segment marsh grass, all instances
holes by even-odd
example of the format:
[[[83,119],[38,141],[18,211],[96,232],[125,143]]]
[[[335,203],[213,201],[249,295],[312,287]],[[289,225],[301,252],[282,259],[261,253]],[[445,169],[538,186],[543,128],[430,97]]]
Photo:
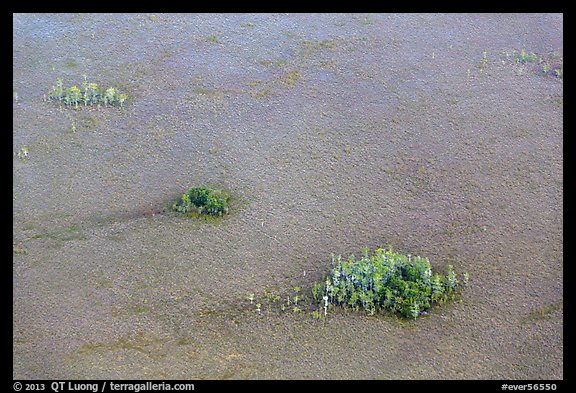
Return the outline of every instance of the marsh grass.
[[[543,320],[551,319],[556,312],[563,310],[563,299],[555,302],[538,307],[531,310],[528,314],[521,318],[521,322],[524,323],[535,322]]]
[[[301,75],[299,71],[297,70],[291,70],[281,77],[280,81],[285,85],[290,87],[294,86],[296,82],[300,79]]]
[[[13,253],[17,255],[24,255],[28,254],[28,252],[26,248],[24,246],[22,242],[14,242],[13,240]]]
[[[217,36],[213,34],[206,37],[206,41],[213,43],[219,44],[220,42]]]
[[[373,20],[372,17],[368,16],[367,16],[362,19],[362,24],[367,25],[373,24]]]
[[[213,89],[207,88],[200,87],[193,89],[193,93],[199,95],[201,95],[213,97],[223,97],[226,92],[225,90],[217,89]]]
[[[283,67],[289,64],[289,62],[287,59],[279,58],[281,59],[272,60],[262,59],[258,62],[262,65],[266,66]]]
[[[137,314],[146,313],[150,311],[151,309],[149,306],[145,305],[137,305],[132,308],[132,311]]]
[[[75,352],[77,355],[89,355],[99,351],[106,350],[115,352],[128,350],[140,352],[154,360],[157,361],[165,357],[168,353],[162,348],[166,341],[165,339],[161,339],[143,331],[140,331],[122,336],[115,340],[95,343],[93,342],[87,342],[80,346]]]
[[[268,86],[264,86],[264,87],[258,89],[252,92],[252,96],[257,99],[260,99],[269,96],[273,94],[273,90]]]
[[[78,66],[78,63],[73,59],[68,59],[64,62],[64,66],[68,68],[74,68]]]
[[[302,43],[305,48],[309,50],[328,49],[333,49],[336,47],[336,43],[335,39],[326,39],[322,40],[304,40]]]
[[[87,115],[89,116],[85,116],[80,119],[82,127],[88,129],[95,128],[99,123],[98,119],[94,116],[92,115]]]
[[[67,241],[80,240],[86,240],[87,238],[83,230],[78,224],[72,224],[66,227],[55,229],[51,229],[44,232],[39,232],[31,236],[30,239],[48,239],[63,242]]]

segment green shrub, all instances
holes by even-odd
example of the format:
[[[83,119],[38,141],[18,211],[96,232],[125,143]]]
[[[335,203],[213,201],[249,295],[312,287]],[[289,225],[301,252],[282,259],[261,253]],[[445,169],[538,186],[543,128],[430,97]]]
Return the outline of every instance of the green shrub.
[[[118,105],[122,106],[129,96],[113,87],[106,89],[101,88],[95,83],[90,83],[85,80],[82,85],[82,89],[76,86],[72,86],[69,88],[64,88],[62,79],[57,79],[55,87],[53,86],[48,95],[49,99],[63,102],[66,105],[73,105],[77,108],[79,103],[83,102],[85,106],[95,104],[114,105]]]
[[[451,265],[448,266],[447,276],[443,276],[437,273],[433,273],[428,259],[423,257],[399,254],[394,252],[391,247],[387,250],[377,249],[371,256],[366,248],[362,257],[357,260],[353,254],[346,260],[342,260],[341,256],[336,257],[332,256],[333,267],[325,280],[314,284],[312,290],[313,298],[318,302],[327,295],[329,302],[357,310],[361,309],[372,314],[380,310],[387,310],[391,312],[398,313],[407,318],[416,318],[436,302],[441,303],[453,297],[460,283]],[[464,283],[469,275],[464,274]]]
[[[531,52],[526,52],[523,48],[515,57],[516,61],[520,63],[534,62],[538,60],[538,57],[535,53]]]
[[[196,212],[200,214],[208,214],[221,216],[223,214],[227,214],[229,209],[228,204],[228,196],[223,193],[219,190],[215,190],[208,187],[195,187],[189,189],[179,200],[172,205],[171,210],[177,213],[184,214],[192,212]]]

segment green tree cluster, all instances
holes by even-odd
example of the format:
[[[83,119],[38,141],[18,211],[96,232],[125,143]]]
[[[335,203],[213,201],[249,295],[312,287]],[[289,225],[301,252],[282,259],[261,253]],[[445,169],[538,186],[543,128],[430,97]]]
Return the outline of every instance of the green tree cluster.
[[[122,106],[129,96],[113,87],[105,89],[100,87],[95,83],[90,83],[85,80],[82,85],[82,89],[75,85],[68,87],[69,88],[64,87],[62,79],[57,79],[55,86],[53,86],[48,95],[48,99],[60,101],[67,105],[78,107],[78,105],[83,104],[86,106],[95,104],[114,105]]]
[[[435,302],[441,303],[453,297],[460,283],[451,265],[449,265],[445,276],[432,272],[431,265],[427,258],[396,253],[390,248],[386,250],[378,248],[371,255],[366,248],[362,257],[357,260],[353,254],[346,260],[342,260],[341,256],[332,256],[333,267],[328,276],[323,280],[314,284],[312,292],[315,300],[319,302],[326,298],[331,303],[349,307],[356,310],[364,310],[372,315],[379,310],[387,310],[394,313],[398,313],[407,318],[417,318]],[[464,282],[468,280],[468,275],[464,273]]]
[[[223,214],[227,214],[229,209],[228,204],[228,197],[219,190],[215,190],[211,188],[202,186],[190,188],[179,200],[172,205],[171,210],[176,213],[185,214],[191,212],[196,212],[200,214],[208,214],[221,216]]]

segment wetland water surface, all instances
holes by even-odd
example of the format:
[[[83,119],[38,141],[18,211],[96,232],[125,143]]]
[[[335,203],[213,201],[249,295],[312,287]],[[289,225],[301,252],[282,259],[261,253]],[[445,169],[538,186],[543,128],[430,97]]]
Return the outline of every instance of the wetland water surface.
[[[237,14],[13,14],[13,151],[28,148],[27,159],[13,158],[13,378],[20,379],[563,379],[563,78],[563,16],[559,14],[501,15]],[[443,271],[448,264],[471,275],[461,302],[442,305],[415,321],[337,311],[318,321],[308,313],[257,313],[246,299],[248,293],[285,292],[296,285],[307,287],[330,268],[330,254],[359,253],[362,246],[376,247],[390,244],[398,251],[429,257],[435,269]],[[167,201],[194,185],[214,184],[233,193],[232,214],[216,224],[156,214]],[[131,97],[123,108],[65,108],[42,98],[59,77],[68,86],[82,83],[84,76],[102,86],[117,86]],[[522,62],[517,56],[523,49],[540,60]]]

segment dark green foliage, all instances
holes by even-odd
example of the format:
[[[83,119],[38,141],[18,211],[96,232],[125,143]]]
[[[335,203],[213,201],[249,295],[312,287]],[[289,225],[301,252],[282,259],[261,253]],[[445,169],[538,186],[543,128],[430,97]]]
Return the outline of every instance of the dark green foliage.
[[[390,247],[388,250],[376,249],[372,256],[365,248],[362,258],[358,260],[352,255],[344,262],[340,256],[332,258],[334,266],[325,280],[314,284],[312,291],[313,298],[318,302],[326,295],[331,303],[349,307],[356,310],[362,309],[372,314],[381,309],[399,313],[406,318],[416,318],[424,311],[431,307],[434,302],[443,302],[453,297],[460,283],[455,274],[452,265],[448,266],[448,271],[446,277],[432,272],[429,260],[418,256],[405,255],[394,253]],[[468,276],[464,274],[464,282]]]
[[[58,79],[48,95],[48,99],[60,101],[67,105],[72,105],[76,107],[83,102],[85,106],[94,104],[115,105],[123,106],[124,103],[128,97],[127,94],[121,92],[117,89],[112,87],[107,89],[100,88],[96,83],[90,83],[85,80],[82,85],[82,90],[76,86],[72,86],[69,88],[64,88],[62,80]]]
[[[221,216],[223,214],[227,214],[229,209],[228,204],[228,197],[219,190],[215,190],[208,187],[195,187],[188,190],[177,202],[172,205],[171,210],[178,213],[185,214],[191,212],[196,212],[200,214],[208,214]]]

